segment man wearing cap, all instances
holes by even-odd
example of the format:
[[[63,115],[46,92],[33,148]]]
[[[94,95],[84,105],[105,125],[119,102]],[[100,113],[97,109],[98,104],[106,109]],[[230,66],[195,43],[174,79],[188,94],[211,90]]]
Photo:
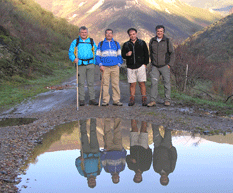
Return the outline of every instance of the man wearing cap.
[[[79,37],[72,42],[69,49],[69,59],[77,65],[78,65],[78,69],[79,97],[79,102],[80,106],[84,106],[85,104],[85,88],[84,90],[85,78],[87,81],[87,85],[89,93],[89,104],[92,105],[98,105],[98,104],[95,99],[94,81],[95,63],[95,55],[97,47],[93,39],[88,36],[88,30],[85,26],[81,26],[79,30]]]
[[[165,106],[169,106],[171,102],[171,98],[170,73],[170,67],[174,65],[175,56],[173,46],[170,40],[164,35],[165,31],[165,27],[162,25],[157,25],[156,28],[156,36],[151,39],[149,45],[150,56],[152,65],[152,69],[150,74],[151,76],[151,97],[150,102],[147,106],[149,107],[156,106],[156,101],[158,93],[158,83],[160,75],[161,73],[164,82],[165,98],[164,104]]]

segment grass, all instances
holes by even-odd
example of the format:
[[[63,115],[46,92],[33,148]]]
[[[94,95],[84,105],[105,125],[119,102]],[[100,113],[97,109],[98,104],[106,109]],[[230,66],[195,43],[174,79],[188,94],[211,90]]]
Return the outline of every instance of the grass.
[[[0,108],[2,109],[6,109],[18,104],[24,100],[35,96],[40,93],[42,93],[48,91],[46,88],[48,86],[57,85],[61,83],[73,75],[75,75],[75,68],[68,63],[65,66],[63,62],[63,67],[58,69],[59,65],[55,70],[53,70],[53,75],[46,76],[42,76],[38,78],[30,80],[31,79],[26,79],[18,76],[14,76],[10,81],[2,81],[0,85]],[[54,63],[58,63],[59,64],[59,62],[48,62],[49,67],[54,65]]]

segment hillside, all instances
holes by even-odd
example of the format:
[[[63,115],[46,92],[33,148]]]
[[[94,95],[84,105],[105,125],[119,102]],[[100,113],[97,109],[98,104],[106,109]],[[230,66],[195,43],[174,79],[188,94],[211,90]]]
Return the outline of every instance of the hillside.
[[[62,61],[67,60],[67,51],[71,42],[77,35],[78,27],[70,24],[64,19],[55,18],[52,13],[47,11],[32,0],[2,0],[0,8],[0,80],[6,80],[10,81],[19,76],[29,79],[35,78],[44,75],[52,75],[55,68],[66,68],[65,64],[51,64],[50,60],[54,62],[57,60]]]
[[[232,14],[228,16],[203,29],[203,30],[196,33],[185,41],[184,44],[190,48],[189,51],[196,55],[201,54],[205,56],[207,60],[215,62],[232,62],[233,58],[233,43],[232,45],[233,39],[233,14]]]
[[[197,31],[219,19],[220,19],[220,15],[200,8],[192,7],[178,0],[145,0],[147,1],[139,0],[92,0],[88,1],[80,0],[69,0],[65,1],[57,0],[36,0],[41,6],[53,12],[57,16],[67,19],[70,23],[80,26],[85,25],[90,28],[90,34],[98,41],[104,38],[104,30],[107,28],[112,28],[115,32],[115,38],[124,42],[128,37],[126,32],[128,28],[135,27],[139,29],[139,36],[147,41],[153,36],[155,32],[154,30],[156,25],[161,24],[166,26],[167,33],[171,38],[176,39],[176,41],[185,39]]]

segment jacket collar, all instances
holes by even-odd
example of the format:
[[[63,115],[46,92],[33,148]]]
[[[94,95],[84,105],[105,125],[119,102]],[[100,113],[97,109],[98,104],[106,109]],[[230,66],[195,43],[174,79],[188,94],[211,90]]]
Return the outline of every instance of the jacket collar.
[[[108,42],[110,41],[106,40],[106,39],[105,37],[104,42]],[[112,40],[109,42],[111,42],[115,41],[114,40],[112,37]]]
[[[167,38],[164,34],[163,37],[161,41],[166,41],[166,37]],[[153,39],[153,41],[157,41],[157,37],[156,35]]]
[[[88,37],[87,35],[87,39],[83,40],[79,35],[79,40],[81,41],[85,41],[90,39],[89,35]]]

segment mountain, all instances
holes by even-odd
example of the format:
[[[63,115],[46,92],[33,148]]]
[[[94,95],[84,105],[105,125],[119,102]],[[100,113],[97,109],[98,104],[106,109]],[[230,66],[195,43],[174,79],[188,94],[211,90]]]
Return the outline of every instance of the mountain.
[[[53,12],[56,16],[66,18],[71,23],[79,26],[84,25],[90,28],[90,33],[96,40],[101,41],[104,37],[104,30],[111,27],[115,33],[115,39],[119,40],[122,42],[128,39],[128,36],[126,32],[128,28],[133,27],[137,28],[139,37],[147,41],[155,34],[155,26],[162,23],[166,28],[167,35],[172,38],[177,40],[182,40],[188,37],[197,31],[198,31],[221,18],[221,16],[213,12],[190,6],[178,0],[89,0],[91,1],[83,0],[36,0],[41,6]]]
[[[218,62],[225,63],[223,62],[232,63],[233,55],[233,43],[232,45],[233,39],[233,14],[230,15],[218,21],[203,29],[203,30],[196,33],[185,41],[184,42],[184,46],[188,47],[190,52],[195,54],[196,55],[200,54],[205,56],[207,60],[215,62]]]
[[[211,9],[215,11],[219,12],[225,15],[227,15],[231,13],[231,9],[233,8],[233,1],[231,0],[201,0],[203,1],[197,0],[181,0],[184,2],[192,6],[194,6],[207,9]]]

